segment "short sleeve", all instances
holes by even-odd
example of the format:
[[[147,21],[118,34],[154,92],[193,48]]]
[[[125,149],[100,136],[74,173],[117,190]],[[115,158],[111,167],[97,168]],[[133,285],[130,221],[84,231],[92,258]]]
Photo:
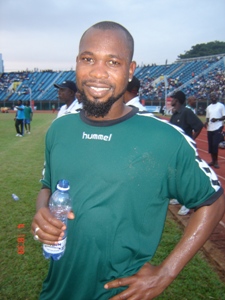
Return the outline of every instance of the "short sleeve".
[[[221,188],[219,181],[215,173],[208,165],[205,161],[200,158],[197,151],[195,142],[187,136],[184,137],[178,150],[177,150],[174,168],[175,168],[174,181],[175,182],[171,181],[171,187],[172,197],[177,198],[179,202],[189,208],[194,208],[200,205],[205,202],[218,192]]]

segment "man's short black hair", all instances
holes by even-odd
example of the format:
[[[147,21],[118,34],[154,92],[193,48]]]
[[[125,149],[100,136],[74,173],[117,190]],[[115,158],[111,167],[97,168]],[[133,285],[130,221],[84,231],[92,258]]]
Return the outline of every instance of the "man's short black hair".
[[[140,80],[135,76],[134,75],[131,81],[131,82],[128,83],[127,90],[128,91],[134,94],[137,94],[139,90],[140,86]]]
[[[171,98],[174,98],[178,100],[180,104],[184,104],[186,99],[186,95],[181,91],[177,91],[176,93],[171,96]]]
[[[134,50],[134,40],[132,36],[128,30],[125,27],[118,23],[111,21],[102,21],[95,24],[86,30],[82,36],[81,39],[82,41],[82,39],[85,34],[90,28],[94,28],[102,30],[122,30],[125,34],[127,39],[128,45],[130,52],[130,61],[132,61]]]

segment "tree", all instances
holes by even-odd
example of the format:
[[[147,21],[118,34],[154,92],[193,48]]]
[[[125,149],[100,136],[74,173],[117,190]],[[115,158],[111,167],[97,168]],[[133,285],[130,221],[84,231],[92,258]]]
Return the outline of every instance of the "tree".
[[[196,46],[192,46],[191,50],[185,52],[185,54],[181,54],[177,57],[181,59],[198,57],[214,55],[220,54],[224,54],[225,52],[225,42],[219,41],[214,41],[212,42],[205,43],[194,45]]]

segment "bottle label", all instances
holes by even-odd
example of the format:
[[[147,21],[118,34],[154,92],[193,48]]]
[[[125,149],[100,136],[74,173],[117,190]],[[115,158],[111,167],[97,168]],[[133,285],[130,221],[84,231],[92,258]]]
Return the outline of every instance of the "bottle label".
[[[66,241],[67,238],[64,239],[60,241],[59,240],[57,245],[51,245],[43,244],[43,249],[48,253],[53,254],[57,254],[65,251]]]

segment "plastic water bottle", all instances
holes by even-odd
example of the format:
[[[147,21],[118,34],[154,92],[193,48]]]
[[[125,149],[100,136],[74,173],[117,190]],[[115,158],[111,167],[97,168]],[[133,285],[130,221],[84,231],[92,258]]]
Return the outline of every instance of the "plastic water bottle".
[[[12,194],[12,198],[16,201],[20,200],[19,199],[19,198],[16,194]]]
[[[54,217],[60,220],[66,225],[67,225],[67,217],[68,213],[71,209],[71,199],[69,193],[70,186],[68,181],[63,179],[59,181],[57,185],[57,189],[51,196],[49,202],[49,207],[51,212]],[[43,254],[46,259],[49,259],[51,256],[53,260],[59,260],[63,255],[65,251],[66,245],[67,233],[65,229],[63,240],[59,241],[57,245],[51,245],[43,244]]]

